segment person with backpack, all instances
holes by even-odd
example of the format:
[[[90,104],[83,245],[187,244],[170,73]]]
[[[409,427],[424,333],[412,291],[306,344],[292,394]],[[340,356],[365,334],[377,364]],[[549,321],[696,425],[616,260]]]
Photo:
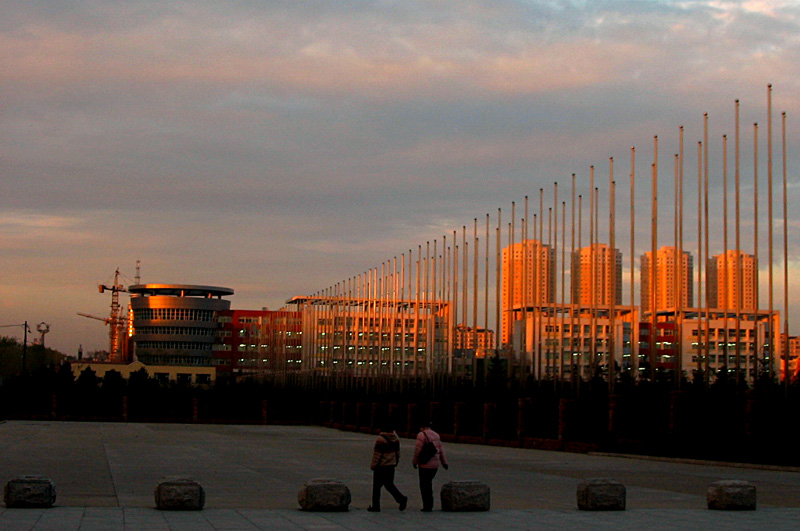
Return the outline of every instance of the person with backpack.
[[[423,505],[422,512],[432,512],[434,503],[433,488],[433,481],[440,465],[447,471],[449,467],[440,436],[432,428],[430,423],[422,426],[417,436],[414,455],[412,461],[412,466],[419,469],[419,479],[420,489]]]
[[[392,426],[385,426],[376,440],[371,465],[373,472],[372,505],[367,508],[369,512],[379,512],[381,507],[381,490],[384,486],[398,503],[400,511],[406,510],[408,498],[401,493],[394,483],[395,471],[398,465],[400,456],[400,445],[399,438]]]

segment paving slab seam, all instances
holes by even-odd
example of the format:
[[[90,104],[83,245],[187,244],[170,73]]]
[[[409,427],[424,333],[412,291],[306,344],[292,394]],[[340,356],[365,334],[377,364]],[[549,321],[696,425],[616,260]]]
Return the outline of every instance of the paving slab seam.
[[[423,514],[412,512],[385,515],[356,510],[340,513],[305,513],[298,510],[247,510],[213,509],[196,512],[166,512],[144,508],[67,508],[56,507],[49,509],[0,509],[0,529],[40,531],[58,529],[121,531],[163,529],[172,531],[205,530],[219,531],[280,529],[368,531],[373,529],[394,530],[428,529],[435,530],[477,530],[501,528],[507,531],[538,529],[646,529],[650,531],[673,529],[751,529],[794,530],[800,518],[800,508],[768,508],[745,512],[692,509],[669,510],[647,509],[610,512],[592,512],[573,510],[502,510],[474,513],[447,513],[439,511]]]

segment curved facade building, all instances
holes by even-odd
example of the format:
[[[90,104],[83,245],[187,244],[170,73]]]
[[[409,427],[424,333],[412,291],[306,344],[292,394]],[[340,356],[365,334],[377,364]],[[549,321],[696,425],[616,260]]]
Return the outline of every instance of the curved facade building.
[[[235,294],[233,289],[221,287],[174,284],[141,284],[128,287],[133,318],[133,340],[136,357],[141,362],[148,365],[181,365],[210,366],[218,325],[217,312],[230,309],[230,301],[222,298]]]

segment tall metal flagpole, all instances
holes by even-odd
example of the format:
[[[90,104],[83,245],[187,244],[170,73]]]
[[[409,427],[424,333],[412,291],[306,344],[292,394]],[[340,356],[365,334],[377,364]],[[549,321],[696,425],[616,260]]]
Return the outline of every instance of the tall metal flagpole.
[[[616,275],[615,223],[615,189],[616,185],[614,179],[613,157],[610,158],[609,178],[610,182],[609,215],[609,231],[610,235],[609,248],[609,281],[610,287],[609,292],[610,300],[608,301],[609,307],[609,318],[608,355],[608,375],[609,393],[614,394],[616,373],[615,372],[616,356],[615,347],[616,307],[616,294],[617,290]]]
[[[478,225],[478,220],[476,216],[474,219],[474,227],[473,266],[473,337],[474,341],[473,343],[475,352],[477,353],[478,341],[478,286],[479,252],[480,249],[477,229]]]
[[[754,188],[754,255],[755,259],[754,306],[752,309],[754,313],[755,346],[756,376],[760,376],[760,371],[761,367],[759,363],[762,359],[762,344],[758,332],[758,311],[760,307],[760,301],[758,276],[759,260],[759,242],[758,203],[759,187],[758,160],[759,156],[758,143],[758,123],[753,123],[754,133],[754,142],[753,147],[754,151],[753,164]]]
[[[506,309],[507,329],[507,338],[508,340],[504,346],[506,350],[508,363],[507,364],[507,376],[510,377],[512,369],[511,366],[510,343],[513,336],[511,329],[513,326],[513,301],[515,298],[514,294],[516,287],[516,283],[513,277],[509,281],[509,295],[508,308]],[[509,269],[513,270],[514,257],[513,249],[514,245],[513,226],[513,222],[507,223],[507,236],[509,255]],[[512,220],[513,218],[514,203],[512,201]]]
[[[735,276],[734,303],[736,329],[735,357],[736,363],[737,383],[741,381],[741,323],[743,274],[740,232],[740,101],[735,99],[735,135],[734,139],[735,147],[735,237],[736,253],[734,257]],[[746,376],[745,380],[749,379],[750,370],[749,355],[745,361]]]
[[[599,187],[594,187],[594,221],[595,247],[599,247]],[[597,324],[600,302],[597,297],[599,294],[596,289],[593,289],[594,299],[593,326],[595,337],[594,345],[597,341]],[[596,264],[595,271],[596,275],[601,278],[593,282],[594,287],[603,286],[603,274],[605,267],[598,272],[599,264]],[[597,349],[595,345],[593,373],[596,375],[598,372],[598,360]],[[596,249],[593,260],[597,261],[599,255]]]
[[[489,273],[490,233],[490,217],[488,213],[486,215],[486,228],[485,251],[485,260],[484,271],[485,275],[484,288],[484,332],[485,336],[484,341],[485,355],[488,355],[488,349],[492,346],[489,341]]]
[[[426,241],[426,249],[424,273],[423,306],[424,314],[426,318],[425,351],[426,375],[429,379],[431,375],[431,351],[432,347],[435,342],[433,321],[434,317],[430,297],[431,284],[430,282],[431,258],[430,251],[430,241]]]
[[[530,282],[529,278],[530,266],[528,257],[530,248],[528,238],[527,230],[529,219],[529,203],[528,196],[524,195],[524,216],[521,223],[522,225],[521,236],[523,261],[522,262],[523,275],[522,284],[522,325],[521,329],[520,376],[525,373],[524,369],[527,364],[527,346],[528,342],[527,331],[527,321],[528,309],[530,305],[529,294]]]
[[[495,309],[495,328],[497,332],[495,336],[495,346],[496,354],[500,352],[502,339],[501,326],[501,307],[502,293],[501,289],[502,259],[502,210],[498,207],[498,212],[496,234],[496,253],[495,280],[496,284]]]
[[[773,201],[772,184],[773,180],[772,161],[772,108],[771,101],[772,85],[769,83],[767,92],[768,106],[768,149],[768,228],[768,254],[769,258],[768,279],[768,291],[769,309],[768,320],[769,334],[767,339],[769,347],[769,375],[772,380],[775,376],[775,357],[777,350],[775,344],[776,335],[774,324],[773,276],[773,268],[774,264],[773,253],[773,227],[774,223],[773,210]]]
[[[784,339],[782,343],[783,364],[784,372],[784,389],[788,394],[790,377],[788,364],[790,351],[789,346],[789,318],[788,293],[789,289],[788,278],[788,229],[787,206],[787,160],[786,137],[786,112],[782,112],[782,141],[783,185],[783,234],[784,276]]]
[[[658,137],[654,135],[654,147],[653,180],[653,223],[652,230],[653,256],[654,264],[656,261],[658,230],[658,173],[659,169],[658,164],[658,158],[659,154],[658,147]],[[658,326],[657,321],[657,313],[658,307],[654,283],[653,309],[652,322],[652,345],[651,352],[653,356],[653,361],[651,368],[652,381],[655,382],[655,363],[657,351]],[[656,277],[654,273],[653,277],[654,281]]]
[[[558,256],[558,183],[554,181],[554,199],[552,224],[553,238],[554,268],[554,275],[557,283],[554,285],[555,291],[553,294],[553,300],[557,302]],[[554,384],[557,380],[557,365],[555,357],[560,350],[553,345],[552,354],[552,373]],[[555,331],[556,325],[556,306],[552,305],[552,312],[551,330]],[[554,332],[552,338],[555,339],[559,336]],[[549,344],[552,344],[552,339]]]
[[[683,208],[684,158],[684,128],[680,125],[679,144],[679,161],[680,165],[678,175],[679,181],[678,192],[679,190],[678,213],[678,258],[677,262],[678,266],[679,291],[677,299],[678,315],[678,339],[677,343],[678,359],[678,389],[680,389],[683,378],[683,323],[684,319],[683,304],[684,291],[686,291],[687,301],[690,304],[688,293],[692,280],[684,278],[684,270],[683,263],[684,259],[683,242]],[[688,259],[686,272],[688,274]]]
[[[729,330],[728,321],[730,304],[729,297],[729,276],[728,265],[729,261],[728,250],[728,223],[727,164],[727,135],[723,135],[723,196],[722,200],[723,206],[723,287],[723,304],[724,348],[723,353],[725,361],[724,367],[729,371],[729,357],[728,353],[729,345]],[[737,383],[739,378],[737,374]]]
[[[594,165],[590,166],[590,192],[589,237],[590,281],[588,284],[590,287],[590,338],[589,363],[590,369],[589,379],[594,378],[596,369],[596,323],[595,319],[596,313],[596,303],[597,279],[595,257],[595,234],[594,229],[595,225],[594,221],[595,217],[594,212],[595,206]]]
[[[633,319],[641,320],[636,316],[635,305],[635,198],[635,147],[631,147],[630,166],[630,286],[631,328],[630,355],[634,381],[638,381],[639,375],[639,338],[636,336],[638,328]]]
[[[698,310],[703,307],[703,249],[702,226],[703,215],[702,210],[702,199],[703,195],[702,178],[702,160],[703,162],[702,150],[703,142],[698,140],[697,147],[697,209],[698,213],[697,222],[698,261],[697,268],[697,278],[698,292],[697,301],[698,329],[697,358],[697,367],[698,371],[702,371],[704,383],[707,387],[708,382],[709,360],[704,355],[703,345],[704,341],[703,332],[703,323],[702,312]]]
[[[538,298],[540,278],[539,277],[541,270],[539,264],[541,257],[541,250],[542,252],[541,242],[537,240],[538,221],[537,214],[533,213],[533,235],[535,239],[533,257],[533,284],[532,288],[533,296],[533,320],[531,328],[531,344],[530,367],[529,371],[538,381],[538,374],[536,371],[536,354],[538,334],[537,327],[540,316],[540,311],[538,308]]]
[[[704,115],[704,181],[703,197],[704,203],[703,210],[704,236],[703,240],[704,244],[704,254],[705,260],[702,265],[705,269],[704,277],[706,281],[705,285],[706,289],[705,300],[705,357],[709,361],[711,344],[710,335],[710,301],[711,285],[709,277],[710,258],[709,249],[709,157],[708,152],[709,148],[708,137],[708,116],[706,112]],[[706,386],[708,386],[708,382],[710,375],[707,371],[706,378]],[[718,358],[716,364],[717,370],[719,367]]]
[[[559,347],[559,380],[563,380],[564,376],[564,344],[563,340],[564,336],[565,315],[564,308],[566,306],[565,291],[565,237],[566,227],[565,223],[566,219],[565,217],[566,205],[563,200],[561,204],[562,222],[562,228],[561,232],[562,236],[561,251],[561,299],[559,307],[560,315],[560,332],[557,336]]]
[[[657,294],[656,287],[657,265],[657,229],[658,211],[657,207],[658,183],[658,170],[657,166],[658,152],[658,139],[656,135],[654,138],[654,162],[651,167],[651,267],[650,281],[651,303],[651,311],[650,322],[651,326],[650,335],[650,354],[649,358],[650,370],[649,369],[651,382],[655,382],[655,374],[657,339]]]
[[[583,375],[583,368],[585,357],[583,332],[584,328],[579,319],[579,333],[578,337],[579,345],[578,351],[577,374],[576,383],[578,387],[577,391],[580,392],[580,385]],[[578,199],[578,254],[580,255],[582,247],[582,195],[578,194]],[[582,315],[580,294],[578,291],[576,314]],[[580,263],[578,263],[579,268]]]
[[[513,344],[513,332],[515,316],[514,308],[516,303],[522,301],[518,301],[517,296],[518,274],[515,247],[516,239],[515,241],[516,214],[515,201],[511,202],[511,218],[509,226],[509,242],[511,262],[510,261],[511,277],[511,286],[512,288],[509,307],[508,320],[508,343],[507,347],[508,371],[508,376],[511,377],[513,373],[513,363],[515,354]],[[520,287],[522,282],[519,282]]]
[[[572,174],[571,199],[571,253],[570,251],[571,263],[570,276],[572,287],[570,291],[570,323],[569,350],[570,378],[574,383],[576,378],[575,351],[575,319],[576,285],[576,270],[577,264],[575,264],[575,213],[576,205],[575,201],[576,193],[576,177],[574,173]]]
[[[458,318],[459,312],[459,293],[460,289],[459,280],[459,262],[460,248],[457,242],[457,230],[453,230],[453,234],[452,273],[453,296],[452,303],[454,316],[453,321],[456,327],[461,325]],[[463,329],[459,328],[458,335],[458,340],[461,350],[465,348],[464,342],[465,338]]]
[[[400,278],[400,287],[398,309],[400,320],[400,349],[399,360],[400,366],[399,371],[404,382],[406,374],[405,366],[407,346],[407,325],[406,320],[407,308],[405,288],[405,275],[406,253],[401,253]]]
[[[545,362],[547,376],[555,376],[551,370],[551,348],[552,342],[551,340],[554,335],[552,332],[551,310],[552,306],[548,304],[548,308],[546,316],[545,334],[546,364]],[[548,207],[548,244],[550,249],[554,254],[553,229],[553,207]],[[555,275],[555,266],[552,269],[552,274]],[[550,300],[555,300],[554,295]]]
[[[450,289],[451,285],[450,275],[452,270],[450,266],[450,248],[447,244],[447,234],[442,235],[442,246],[445,250],[445,256],[444,263],[442,267],[442,295],[447,308],[447,347],[445,350],[447,357],[447,372],[448,376],[452,376],[453,372],[453,348],[455,348],[455,328],[457,323],[453,319],[453,308]]]
[[[460,325],[459,320],[459,247],[457,244],[457,231],[453,230],[453,258],[452,271],[453,297],[452,301],[453,311],[453,321],[456,327]],[[465,347],[463,334],[463,330],[459,330],[459,335],[460,345],[462,349]]]
[[[543,317],[542,313],[549,288],[550,269],[549,248],[545,251],[543,241],[544,214],[543,205],[543,187],[539,191],[540,204],[539,215],[538,219],[539,223],[539,239],[536,264],[536,278],[537,288],[535,292],[537,308],[536,339],[535,343],[537,352],[537,368],[536,372],[537,376],[537,380],[542,378],[542,323]],[[545,261],[542,260],[544,254]]]
[[[466,226],[462,224],[462,304],[462,318],[464,326],[467,327],[469,322],[468,317],[468,288],[469,284],[468,275],[468,251],[469,251],[466,238]],[[464,329],[464,340],[466,340],[467,331]]]
[[[431,321],[429,343],[428,347],[429,355],[428,367],[429,373],[436,373],[438,368],[438,353],[437,344],[441,347],[437,331],[441,328],[437,326],[438,312],[437,261],[438,263],[438,242],[434,238],[433,245],[433,253],[431,257],[431,285],[430,289],[431,295],[431,299],[429,303],[430,310],[429,311]]]
[[[414,310],[415,314],[414,323],[414,333],[413,337],[414,341],[413,358],[414,362],[413,369],[413,375],[416,380],[419,376],[419,349],[420,305],[420,298],[421,276],[420,265],[421,267],[422,246],[418,245],[417,261],[415,270],[416,276],[415,280],[416,282]]]

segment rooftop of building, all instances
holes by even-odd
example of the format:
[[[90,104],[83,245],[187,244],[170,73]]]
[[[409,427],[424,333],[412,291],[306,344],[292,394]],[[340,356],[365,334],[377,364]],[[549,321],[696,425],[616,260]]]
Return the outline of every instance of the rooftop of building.
[[[128,292],[133,295],[144,296],[163,296],[186,297],[200,297],[204,298],[221,297],[233,295],[235,291],[231,288],[214,286],[180,284],[169,284],[152,283],[148,284],[139,284],[128,286]]]

